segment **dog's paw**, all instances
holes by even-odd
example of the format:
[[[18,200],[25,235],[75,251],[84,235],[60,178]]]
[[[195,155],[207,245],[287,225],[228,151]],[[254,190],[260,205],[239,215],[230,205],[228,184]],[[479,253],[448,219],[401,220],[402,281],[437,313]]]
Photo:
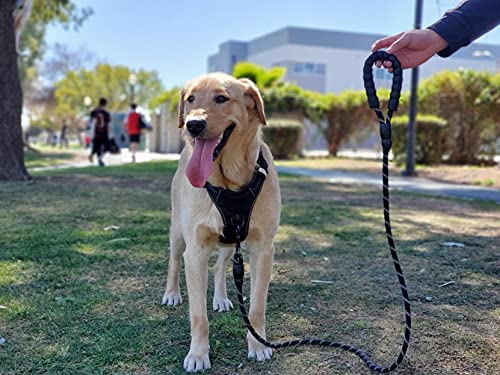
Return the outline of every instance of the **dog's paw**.
[[[231,311],[233,309],[233,305],[231,301],[230,300],[226,298],[218,297],[214,296],[213,299],[213,310],[219,312]]]
[[[183,364],[184,368],[187,372],[196,372],[211,368],[208,352],[207,350],[205,353],[199,354],[200,353],[195,353],[190,350],[190,351],[186,357]]]
[[[165,292],[165,293],[162,299],[162,305],[166,305],[173,306],[179,305],[182,301],[182,299],[180,293],[173,293]]]
[[[252,339],[254,340],[249,340],[248,347],[248,358],[256,358],[257,361],[263,361],[271,359],[273,353],[272,349],[263,345],[259,343],[256,340]]]

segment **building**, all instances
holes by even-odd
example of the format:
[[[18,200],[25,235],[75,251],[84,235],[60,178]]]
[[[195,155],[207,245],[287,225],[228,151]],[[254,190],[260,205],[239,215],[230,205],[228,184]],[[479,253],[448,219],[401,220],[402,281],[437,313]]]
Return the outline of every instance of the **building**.
[[[208,72],[219,71],[231,73],[234,65],[239,61],[250,61],[266,67],[283,66],[287,68],[285,80],[293,82],[306,89],[322,92],[339,92],[346,89],[362,89],[363,85],[361,72],[365,59],[370,54],[371,44],[385,35],[348,32],[295,27],[286,27],[247,42],[237,41],[226,41],[219,46],[219,51],[208,58]],[[477,70],[488,70],[494,73],[500,68],[500,45],[474,43],[458,51],[450,58],[433,58],[420,67],[420,78],[426,78],[441,70],[455,70],[461,67]],[[376,85],[389,88],[393,75],[382,69],[376,69],[374,75]],[[406,70],[404,74],[404,89],[409,89],[410,71]]]

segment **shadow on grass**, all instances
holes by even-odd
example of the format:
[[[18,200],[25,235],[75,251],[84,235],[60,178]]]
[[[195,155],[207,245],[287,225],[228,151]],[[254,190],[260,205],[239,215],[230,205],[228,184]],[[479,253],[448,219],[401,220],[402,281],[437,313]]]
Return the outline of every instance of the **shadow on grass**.
[[[35,152],[30,150],[25,153],[25,164],[28,169],[34,168],[45,167],[53,165],[62,164],[67,162],[76,158],[76,152],[58,150],[54,149],[54,151],[48,151],[44,150],[40,152]]]

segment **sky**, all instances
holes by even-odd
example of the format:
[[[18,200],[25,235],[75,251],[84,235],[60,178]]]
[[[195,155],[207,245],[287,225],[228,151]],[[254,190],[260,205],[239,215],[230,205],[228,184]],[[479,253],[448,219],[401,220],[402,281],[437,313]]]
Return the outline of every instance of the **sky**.
[[[77,32],[50,25],[46,40],[48,44],[61,43],[76,49],[82,47],[96,55],[98,61],[125,65],[135,69],[157,70],[166,88],[181,85],[190,78],[206,72],[208,56],[218,52],[218,45],[228,40],[248,41],[286,26],[297,26],[356,32],[377,33],[390,35],[412,28],[414,23],[415,0],[300,0],[153,0],[72,0],[80,7],[91,7],[94,13]],[[459,0],[424,0],[423,28],[430,25]],[[483,43],[500,44],[500,26],[478,40]]]

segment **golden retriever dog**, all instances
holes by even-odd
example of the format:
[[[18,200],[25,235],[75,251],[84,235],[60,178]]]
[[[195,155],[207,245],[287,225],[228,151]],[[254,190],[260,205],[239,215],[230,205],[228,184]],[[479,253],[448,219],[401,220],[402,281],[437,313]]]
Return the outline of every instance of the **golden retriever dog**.
[[[166,289],[162,303],[175,306],[181,303],[179,280],[182,255],[184,259],[189,302],[191,333],[190,349],[184,361],[184,369],[190,373],[210,368],[209,351],[209,325],[207,315],[208,260],[212,251],[218,247],[219,253],[214,270],[214,284],[213,309],[219,312],[229,311],[233,306],[226,293],[226,270],[229,259],[234,252],[234,244],[224,244],[219,241],[224,225],[221,215],[211,200],[204,186],[207,181],[212,185],[236,191],[249,183],[254,175],[260,150],[268,164],[268,175],[253,208],[247,238],[242,245],[247,249],[250,264],[251,286],[249,318],[259,334],[265,337],[265,311],[274,253],[273,241],[279,224],[281,200],[278,179],[270,150],[262,140],[260,127],[266,124],[262,98],[256,86],[249,79],[236,79],[220,72],[201,76],[186,83],[180,94],[179,111],[179,127],[184,128],[186,143],[181,155],[178,167],[172,182],[172,216],[170,232],[170,255]],[[248,356],[263,361],[272,357],[272,350],[259,343],[248,333]],[[221,151],[214,155],[214,151],[221,142],[225,130],[233,125],[234,129]]]

